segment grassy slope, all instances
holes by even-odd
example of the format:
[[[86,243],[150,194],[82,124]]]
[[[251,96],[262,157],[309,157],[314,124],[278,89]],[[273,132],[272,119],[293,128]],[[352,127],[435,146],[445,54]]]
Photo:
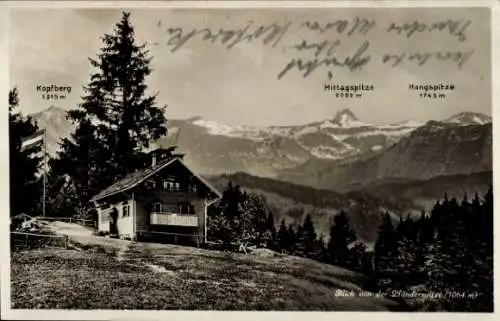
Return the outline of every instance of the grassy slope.
[[[12,252],[11,269],[11,300],[13,308],[100,309],[153,309],[276,310],[390,310],[396,308],[395,302],[374,297],[343,297],[334,295],[337,289],[360,291],[364,280],[362,276],[347,270],[301,258],[278,255],[237,254],[171,245],[137,243],[103,238],[78,236],[72,238],[77,240],[83,251],[50,249],[16,252]]]

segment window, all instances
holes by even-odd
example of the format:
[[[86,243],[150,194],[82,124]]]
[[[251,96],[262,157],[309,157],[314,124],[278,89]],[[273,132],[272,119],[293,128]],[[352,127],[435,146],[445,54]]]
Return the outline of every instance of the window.
[[[129,209],[129,205],[123,205],[122,209],[123,217],[128,217],[130,214]]]
[[[175,182],[167,180],[168,179],[163,179],[163,189],[169,191],[180,191],[181,187],[180,183],[179,182]]]
[[[158,202],[156,203],[154,203],[153,206],[153,212],[161,212],[162,210],[162,204]]]
[[[195,214],[194,211],[194,206],[191,204],[186,202],[184,203],[179,203],[179,213],[182,214]]]
[[[163,189],[169,191],[173,191],[175,189],[175,185],[176,183],[171,182],[165,179],[163,181]]]
[[[152,189],[156,188],[156,181],[154,179],[150,179],[148,180],[147,180],[145,185],[146,185],[147,188]]]

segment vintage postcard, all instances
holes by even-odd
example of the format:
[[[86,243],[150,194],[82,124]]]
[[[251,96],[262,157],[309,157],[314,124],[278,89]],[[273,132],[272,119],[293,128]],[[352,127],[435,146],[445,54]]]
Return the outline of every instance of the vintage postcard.
[[[494,311],[493,242],[493,69],[493,21],[496,8],[491,1],[457,5],[374,3],[238,3],[154,2],[146,6],[133,2],[100,4],[74,2],[17,4],[1,7],[8,17],[8,89],[8,168],[5,255],[2,265],[2,307],[7,318],[142,319],[185,311],[426,312],[465,312],[491,316]]]

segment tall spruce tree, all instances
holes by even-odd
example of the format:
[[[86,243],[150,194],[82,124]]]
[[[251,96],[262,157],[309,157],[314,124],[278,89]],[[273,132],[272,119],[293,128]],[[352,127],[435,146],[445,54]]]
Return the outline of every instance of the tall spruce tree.
[[[89,207],[89,201],[92,196],[100,190],[113,182],[112,176],[110,175],[107,160],[109,159],[110,151],[103,148],[95,132],[95,128],[91,123],[89,119],[82,119],[69,138],[62,139],[62,149],[59,153],[57,158],[49,160],[51,170],[51,174],[49,178],[49,194],[51,199],[50,208],[54,216],[66,216],[70,213],[75,213],[79,216],[88,218]],[[59,202],[57,199],[63,197],[63,202]],[[69,205],[70,211],[67,210]]]
[[[277,245],[277,234],[274,220],[274,216],[272,212],[270,210],[269,213],[266,219],[265,226],[265,230],[266,230],[264,238],[266,243],[268,249],[269,248],[275,250]]]
[[[484,196],[484,200],[475,215],[477,220],[475,224],[469,228],[475,230],[477,237],[474,241],[468,243],[474,253],[475,260],[471,265],[473,272],[470,276],[470,286],[469,291],[474,291],[480,295],[472,310],[481,311],[493,311],[493,298],[494,294],[493,290],[493,235],[493,213],[493,190],[491,185]]]
[[[350,244],[356,241],[356,236],[353,230],[351,229],[349,219],[346,212],[342,211],[334,217],[334,221],[330,229],[329,240],[327,244],[327,262],[339,266],[348,267],[351,260],[350,256],[349,247]]]
[[[266,233],[267,228],[266,223],[268,215],[269,210],[266,203],[265,198],[259,195],[247,194],[248,201],[244,209],[249,222],[252,226],[251,232],[250,243],[258,246],[265,247],[267,242]]]
[[[283,218],[280,223],[279,229],[277,235],[277,249],[281,251],[282,252],[287,252],[289,251],[290,239],[289,232],[286,223],[285,218]]]
[[[98,191],[118,179],[143,166],[146,151],[152,141],[156,140],[166,134],[164,111],[165,107],[156,107],[156,96],[148,96],[146,92],[147,87],[145,81],[151,70],[149,66],[151,59],[144,45],[137,44],[135,40],[134,29],[130,21],[130,14],[124,12],[121,19],[116,25],[112,34],[105,34],[102,40],[104,44],[96,59],[89,59],[91,64],[97,70],[91,75],[89,84],[84,89],[83,102],[74,110],[69,111],[68,118],[77,126],[71,138],[63,141],[61,151],[53,164],[56,174],[68,175],[74,182],[83,204]]]
[[[379,277],[383,278],[390,277],[395,274],[394,265],[394,258],[396,254],[396,235],[393,223],[391,217],[387,211],[383,216],[383,218],[378,231],[378,236],[375,244],[374,263],[376,272]]]
[[[311,214],[308,214],[305,219],[303,224],[299,228],[297,232],[297,254],[304,257],[314,258],[318,256],[319,250],[317,247],[317,236],[314,225],[311,218]]]
[[[41,150],[39,146],[23,150],[21,148],[23,139],[35,134],[38,130],[37,124],[29,117],[25,117],[17,110],[19,103],[18,90],[15,88],[9,92],[9,149],[10,183],[10,214],[15,215],[24,212],[34,215],[41,198],[41,189],[38,183],[37,173],[40,164],[41,158],[38,154]]]
[[[409,215],[405,219],[401,218],[401,220],[395,231],[396,243],[396,249],[393,263],[397,271],[399,271],[398,278],[399,286],[407,286],[421,283],[423,279],[424,249],[424,243],[418,242],[419,230],[420,227],[418,222],[411,219]]]
[[[293,224],[289,224],[287,231],[288,235],[287,249],[288,249],[289,254],[294,255],[297,253],[298,233],[298,229],[299,231],[300,227],[299,225],[296,229]]]

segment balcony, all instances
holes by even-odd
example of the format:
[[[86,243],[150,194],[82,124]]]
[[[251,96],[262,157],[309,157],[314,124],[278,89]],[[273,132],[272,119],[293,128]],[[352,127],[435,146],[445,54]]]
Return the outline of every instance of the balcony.
[[[150,215],[150,224],[155,225],[163,225],[178,226],[197,227],[199,224],[197,215],[187,214],[181,214],[165,212],[152,212]]]

